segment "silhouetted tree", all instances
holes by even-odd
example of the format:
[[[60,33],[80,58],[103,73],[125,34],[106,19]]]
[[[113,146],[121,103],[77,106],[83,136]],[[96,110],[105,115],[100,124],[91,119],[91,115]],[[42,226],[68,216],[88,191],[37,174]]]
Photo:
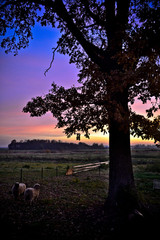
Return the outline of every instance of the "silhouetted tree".
[[[33,140],[27,140],[23,142],[22,140],[19,142],[15,141],[17,140],[12,140],[8,147],[11,150],[49,150],[77,150],[82,149],[80,150],[91,149],[104,149],[104,147],[102,144],[98,145],[99,144],[94,144],[91,146],[87,144],[83,143],[76,144],[74,143],[69,143],[58,141],[58,142],[54,140],[50,141],[51,140],[43,140],[35,139]]]
[[[127,207],[130,210],[135,207],[137,201],[134,198],[135,186],[132,167],[130,147],[130,134],[147,139],[154,138],[157,144],[160,139],[160,117],[151,118],[160,107],[160,63],[159,59],[160,51],[160,1],[156,0],[73,0],[42,0],[24,1],[12,0],[7,1],[3,0],[1,4],[1,21],[0,23],[2,35],[6,33],[7,28],[14,29],[12,37],[8,37],[3,40],[1,46],[6,48],[6,52],[13,50],[16,55],[19,49],[27,46],[31,37],[32,39],[31,27],[35,25],[35,21],[39,21],[43,27],[49,24],[54,28],[56,22],[62,33],[53,52],[53,60],[55,51],[70,55],[70,63],[75,63],[79,70],[79,83],[81,83],[81,87],[72,87],[68,90],[53,83],[51,91],[43,97],[37,97],[28,102],[23,112],[30,112],[31,116],[40,116],[49,111],[58,119],[57,127],[66,127],[65,132],[69,137],[73,134],[78,134],[78,139],[80,133],[84,132],[86,137],[89,137],[89,130],[105,132],[109,131],[110,163],[108,205],[113,209],[118,207],[123,208]],[[136,97],[144,103],[153,100],[153,96],[155,101],[150,109],[147,110],[147,118],[132,111],[131,106],[134,102]]]

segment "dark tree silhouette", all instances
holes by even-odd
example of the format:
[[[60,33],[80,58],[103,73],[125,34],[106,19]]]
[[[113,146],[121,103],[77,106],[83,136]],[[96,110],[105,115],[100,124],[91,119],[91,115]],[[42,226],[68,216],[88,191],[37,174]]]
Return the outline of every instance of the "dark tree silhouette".
[[[28,140],[17,142],[16,140],[12,140],[8,147],[11,150],[55,150],[53,151],[58,150],[62,151],[65,150],[79,150],[84,149],[82,150],[89,149],[104,149],[104,147],[102,144],[100,145],[94,143],[92,146],[88,145],[84,143],[79,142],[79,144],[72,143],[68,143],[54,140],[50,141],[51,140],[36,139],[32,139],[34,140]]]
[[[65,133],[69,136],[76,133],[79,139],[80,133],[84,132],[87,138],[90,134],[89,130],[105,132],[109,132],[110,163],[109,186],[108,200],[107,203],[110,209],[121,208],[130,211],[137,206],[136,193],[132,167],[130,147],[130,134],[147,139],[155,139],[155,143],[159,144],[160,138],[160,117],[153,117],[154,114],[160,107],[160,1],[156,0],[152,1],[148,0],[84,0],[41,0],[25,1],[11,0],[7,1],[3,0],[0,5],[1,15],[0,27],[2,35],[5,35],[8,28],[13,29],[13,33],[12,37],[5,37],[0,46],[6,48],[6,52],[13,51],[16,55],[18,50],[27,46],[31,37],[32,39],[31,27],[35,25],[35,21],[39,21],[43,27],[49,24],[55,27],[56,23],[62,34],[58,40],[53,52],[53,59],[56,51],[70,56],[70,63],[75,63],[79,70],[79,83],[81,83],[81,87],[72,87],[68,90],[53,83],[50,92],[43,97],[37,97],[32,99],[22,111],[28,112],[33,116],[41,116],[49,110],[57,120],[57,127],[65,127]],[[152,107],[147,110],[147,117],[139,115],[132,111],[131,106],[134,102],[136,97],[144,103],[148,101],[152,101]]]

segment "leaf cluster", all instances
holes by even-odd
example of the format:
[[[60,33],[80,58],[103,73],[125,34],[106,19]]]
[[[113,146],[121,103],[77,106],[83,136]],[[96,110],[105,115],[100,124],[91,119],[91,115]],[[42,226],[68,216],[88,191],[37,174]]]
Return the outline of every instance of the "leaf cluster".
[[[154,139],[154,141],[158,146],[158,142],[160,142],[160,116],[157,117],[152,120],[146,119],[144,116],[136,114],[133,112],[130,117],[131,121],[131,127],[130,125],[131,134],[135,137],[140,137],[144,140],[145,139],[149,140],[150,139]]]
[[[28,1],[28,2],[22,5],[19,1],[12,1],[12,4],[6,5],[5,9],[3,6],[8,2],[6,1],[5,1],[0,4],[0,35],[3,36],[7,36],[2,40],[1,45],[1,47],[6,49],[5,52],[8,53],[12,51],[14,52],[14,55],[17,55],[19,50],[22,48],[26,48],[29,44],[29,40],[33,38],[32,32],[32,28],[35,24],[35,22],[37,18],[37,11],[40,11],[41,7],[33,2]]]

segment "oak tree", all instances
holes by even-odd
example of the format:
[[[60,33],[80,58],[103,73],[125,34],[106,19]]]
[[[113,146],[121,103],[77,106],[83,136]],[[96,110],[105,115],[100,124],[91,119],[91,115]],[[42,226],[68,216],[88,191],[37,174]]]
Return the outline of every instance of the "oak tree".
[[[130,144],[130,134],[145,139],[154,139],[156,144],[159,144],[160,138],[160,116],[153,116],[160,106],[160,1],[156,0],[71,0],[35,0],[31,1],[23,0],[2,0],[0,6],[0,26],[1,34],[5,36],[1,44],[8,54],[11,50],[16,55],[20,49],[27,47],[32,36],[32,28],[38,20],[42,26],[50,25],[60,29],[61,35],[57,42],[57,46],[53,49],[53,59],[56,51],[62,54],[68,54],[70,58],[70,63],[74,63],[79,70],[78,79],[79,87],[72,87],[68,89],[53,83],[50,92],[44,96],[38,96],[29,101],[23,111],[28,112],[33,116],[41,116],[47,112],[50,111],[57,120],[57,127],[61,128],[65,128],[65,132],[69,138],[73,134],[77,134],[78,140],[83,132],[86,137],[90,137],[90,131],[100,131],[104,133],[109,132],[109,152],[110,156],[109,173],[109,187],[107,203],[113,209],[118,207],[130,211],[137,206],[137,200],[135,196],[135,186],[132,166]],[[147,118],[132,111],[132,105],[136,99],[141,100],[143,104],[148,101],[152,101],[152,107],[147,110]],[[12,34],[7,36],[7,29],[12,29]]]

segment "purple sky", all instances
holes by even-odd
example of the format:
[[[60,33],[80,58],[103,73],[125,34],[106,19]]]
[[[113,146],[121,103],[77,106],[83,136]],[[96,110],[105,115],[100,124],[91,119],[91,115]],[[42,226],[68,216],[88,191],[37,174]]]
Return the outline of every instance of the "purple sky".
[[[62,129],[55,129],[56,120],[52,118],[51,114],[48,113],[44,116],[40,118],[32,118],[27,114],[21,112],[23,108],[32,97],[38,96],[46,94],[50,88],[53,81],[59,85],[69,87],[74,84],[77,85],[77,75],[78,71],[74,65],[70,65],[68,57],[56,53],[54,62],[52,67],[47,74],[45,78],[44,74],[45,70],[49,67],[52,56],[52,48],[56,46],[56,42],[59,35],[59,31],[50,27],[42,27],[37,24],[33,31],[33,40],[30,41],[29,47],[19,52],[18,56],[13,56],[13,53],[5,54],[4,49],[0,48],[0,123],[0,147],[5,147],[14,139],[18,140],[33,139],[52,139],[66,141],[75,141],[75,136],[68,140],[64,134]],[[108,144],[108,137],[101,134],[93,134],[90,141],[82,138],[82,141],[89,143],[97,142],[99,143]],[[136,101],[134,108],[140,113],[144,113],[145,106]],[[151,143],[148,141],[143,141],[132,138],[131,143]]]

